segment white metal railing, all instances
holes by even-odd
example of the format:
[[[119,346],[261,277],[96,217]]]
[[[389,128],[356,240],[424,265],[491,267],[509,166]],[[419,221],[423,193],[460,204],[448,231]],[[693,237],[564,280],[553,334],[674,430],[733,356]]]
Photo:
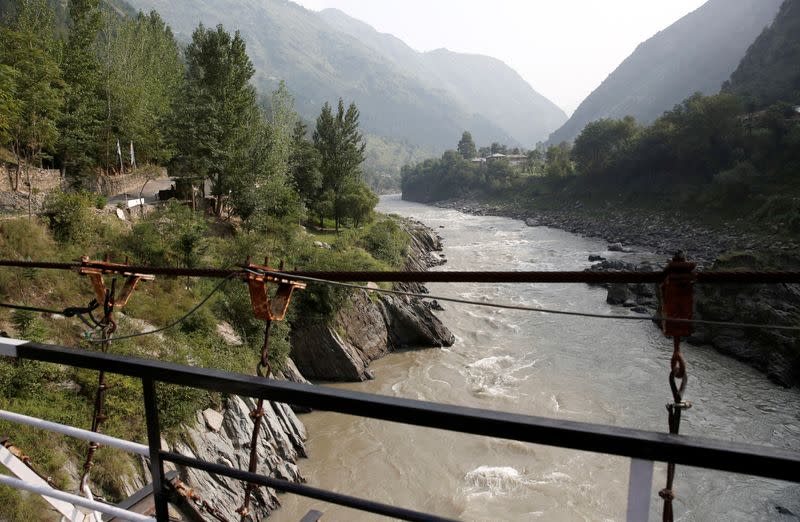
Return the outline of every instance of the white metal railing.
[[[0,483],[15,488],[39,494],[57,511],[62,515],[62,520],[73,522],[82,522],[101,519],[98,513],[111,515],[123,520],[155,522],[155,518],[136,513],[88,498],[58,490],[52,487],[5,447],[0,446],[0,462],[19,478],[0,475]],[[148,446],[98,433],[0,409],[0,419],[58,433],[80,439],[101,444],[144,456],[149,458],[150,454]],[[87,512],[77,508],[80,506],[91,511]]]
[[[0,475],[0,483],[14,488],[36,493],[43,496],[63,501],[77,506],[81,506],[91,510],[114,516],[125,520],[129,520],[135,522],[156,522],[155,518],[133,512],[111,505],[102,503],[73,494],[61,491],[48,486],[37,485],[12,477]],[[93,514],[85,514],[83,518],[73,518],[70,520],[82,521],[87,519]]]

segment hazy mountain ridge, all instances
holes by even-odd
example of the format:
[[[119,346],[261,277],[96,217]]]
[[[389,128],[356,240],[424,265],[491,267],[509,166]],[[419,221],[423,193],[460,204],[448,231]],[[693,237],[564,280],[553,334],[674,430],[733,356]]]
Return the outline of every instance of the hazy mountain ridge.
[[[550,131],[566,121],[567,115],[552,102],[537,92],[514,70],[500,60],[487,56],[452,52],[445,48],[423,53],[416,51],[395,36],[377,31],[367,24],[351,17],[337,9],[325,9],[318,15],[335,28],[354,37],[433,89],[444,89],[468,111],[484,115],[523,145],[530,146],[546,138]]]
[[[548,138],[550,143],[573,140],[587,123],[604,118],[620,118],[632,114],[640,123],[649,123],[658,116],[695,92],[715,93],[730,76],[755,38],[773,19],[782,0],[710,0],[702,6],[644,42],[584,100],[569,120]]]
[[[356,102],[361,112],[362,127],[365,132],[416,145],[432,146],[441,149],[453,146],[463,130],[470,129],[478,142],[498,141],[513,144],[521,142],[486,115],[468,110],[448,90],[433,83],[420,81],[415,71],[405,70],[399,61],[382,53],[351,35],[336,29],[316,13],[285,0],[273,0],[267,3],[254,0],[130,0],[134,7],[145,10],[157,9],[182,39],[187,40],[199,22],[212,26],[221,23],[230,30],[239,29],[246,40],[249,54],[257,70],[255,83],[265,93],[275,87],[280,79],[284,79],[295,97],[298,113],[313,121],[324,101],[335,101],[339,96]]]
[[[763,31],[749,48],[746,54],[723,89],[739,95],[756,108],[762,108],[778,101],[800,103],[800,0],[785,0],[772,25]]]

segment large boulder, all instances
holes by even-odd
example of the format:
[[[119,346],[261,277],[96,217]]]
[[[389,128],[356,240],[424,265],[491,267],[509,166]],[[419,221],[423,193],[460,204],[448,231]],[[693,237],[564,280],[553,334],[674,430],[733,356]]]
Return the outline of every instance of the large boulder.
[[[455,337],[431,311],[421,299],[394,295],[386,295],[381,297],[386,325],[393,348],[410,348],[451,346],[455,341]]]

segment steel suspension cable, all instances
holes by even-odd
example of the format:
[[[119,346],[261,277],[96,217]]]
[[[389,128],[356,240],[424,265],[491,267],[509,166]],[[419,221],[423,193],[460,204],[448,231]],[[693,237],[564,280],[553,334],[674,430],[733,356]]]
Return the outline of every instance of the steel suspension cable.
[[[603,319],[620,320],[669,322],[712,325],[732,327],[782,330],[791,331],[800,331],[800,326],[774,325],[730,322],[696,319],[683,319],[643,315],[634,316],[617,314],[605,314],[585,312],[561,310],[539,307],[470,300],[459,298],[398,290],[377,288],[351,283],[347,283],[300,275],[295,272],[257,271],[244,269],[249,272],[329,285],[411,297],[500,309],[505,309],[559,315]]]

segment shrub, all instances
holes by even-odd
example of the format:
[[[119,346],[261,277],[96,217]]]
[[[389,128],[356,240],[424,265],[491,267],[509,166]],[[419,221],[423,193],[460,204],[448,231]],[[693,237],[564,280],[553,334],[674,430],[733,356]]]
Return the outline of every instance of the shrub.
[[[24,339],[36,342],[43,342],[45,339],[45,330],[36,312],[26,310],[14,309],[11,315],[11,320],[19,336]]]
[[[71,193],[55,192],[48,195],[45,201],[42,215],[57,241],[64,243],[85,243],[91,236],[94,225],[94,219],[91,209],[94,200],[88,193]]]
[[[400,267],[404,262],[409,241],[409,236],[398,224],[394,219],[384,219],[371,225],[361,239],[361,243],[364,249],[377,259],[386,263],[393,267]]]

